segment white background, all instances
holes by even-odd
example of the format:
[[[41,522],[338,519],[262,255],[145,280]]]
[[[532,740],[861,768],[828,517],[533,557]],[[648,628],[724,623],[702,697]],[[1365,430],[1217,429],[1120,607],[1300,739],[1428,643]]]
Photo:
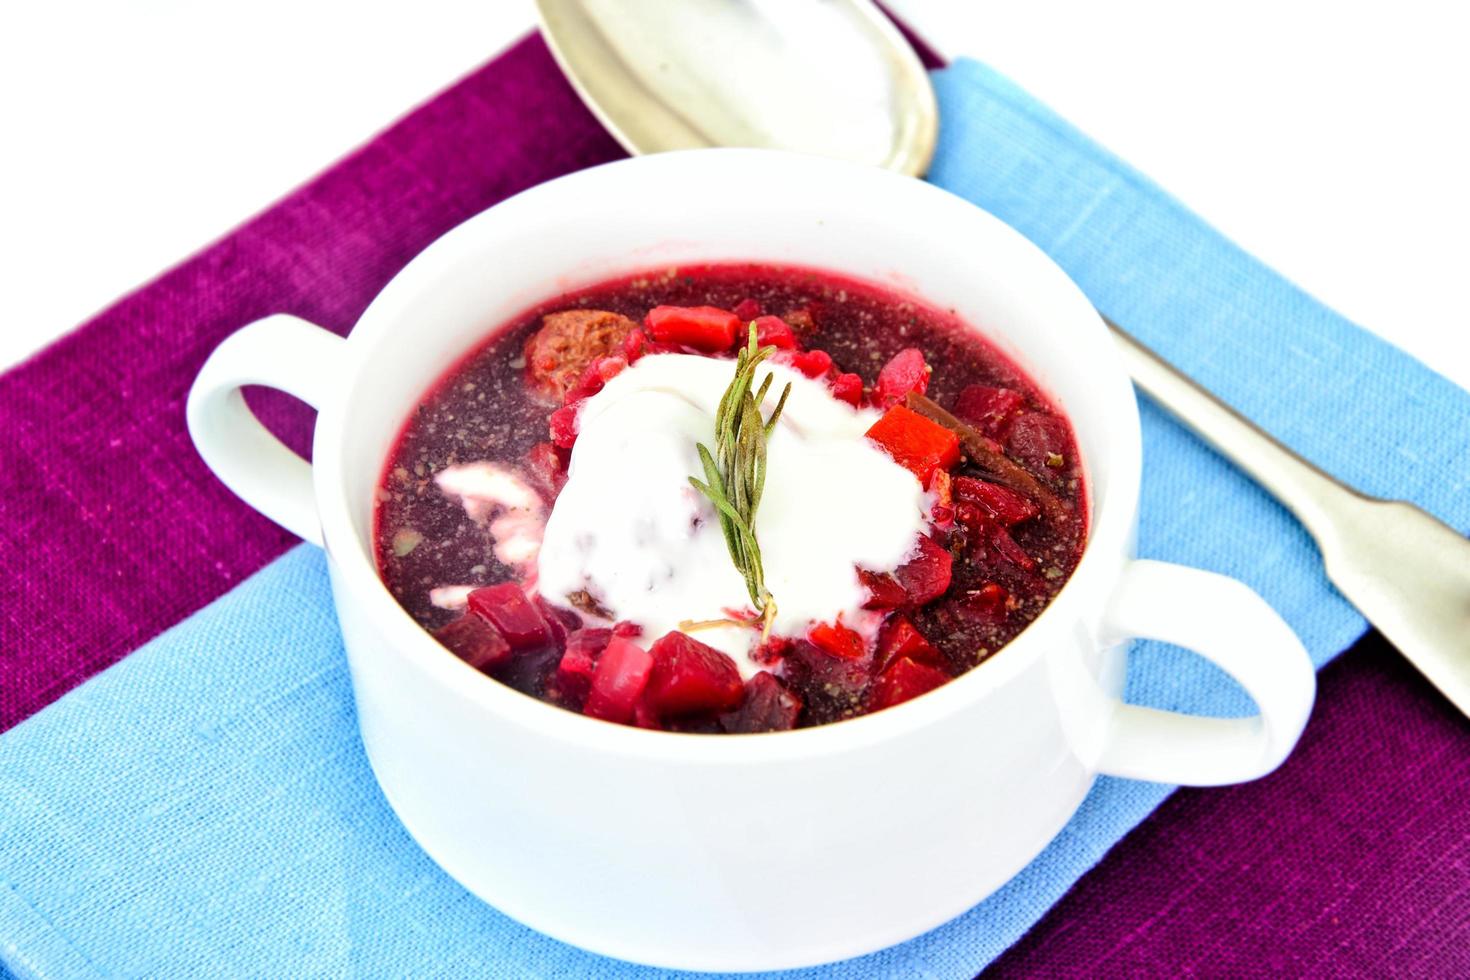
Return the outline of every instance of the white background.
[[[891,0],[946,55],[971,54],[1000,69],[1181,198],[1238,242],[1334,307],[1470,388],[1470,315],[1462,292],[1470,274],[1470,108],[1470,61],[1458,2],[1418,0],[1388,4],[1238,0],[1232,3]],[[510,43],[534,22],[530,0],[255,0],[248,4],[175,0],[53,0],[4,5],[0,25],[0,367],[12,364],[263,208]]]

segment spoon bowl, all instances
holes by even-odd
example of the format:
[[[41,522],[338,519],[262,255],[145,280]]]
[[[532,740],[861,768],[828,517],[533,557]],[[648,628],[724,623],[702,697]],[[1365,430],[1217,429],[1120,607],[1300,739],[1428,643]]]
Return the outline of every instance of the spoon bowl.
[[[785,0],[536,0],[544,35],[556,60],[583,99],[613,136],[632,154],[718,146],[785,149],[876,165],[916,177],[926,172],[937,140],[938,114],[935,96],[924,66],[891,22],[870,3],[849,0],[797,3]]]

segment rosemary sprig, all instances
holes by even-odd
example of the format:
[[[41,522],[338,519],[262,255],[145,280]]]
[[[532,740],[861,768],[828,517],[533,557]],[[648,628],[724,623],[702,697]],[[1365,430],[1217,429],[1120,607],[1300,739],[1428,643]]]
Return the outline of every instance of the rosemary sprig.
[[[690,475],[690,483],[710,500],[718,512],[731,560],[746,582],[750,598],[763,623],[763,635],[768,635],[776,609],[774,598],[765,586],[760,549],[753,527],[763,491],[767,466],[766,441],[780,415],[791,389],[789,382],[767,420],[762,420],[759,409],[773,380],[769,373],[753,395],[751,388],[757,366],[776,350],[775,346],[758,347],[756,325],[750,323],[748,344],[737,352],[734,377],[722,397],[715,416],[715,453],[702,444],[696,445],[704,473],[704,482]]]

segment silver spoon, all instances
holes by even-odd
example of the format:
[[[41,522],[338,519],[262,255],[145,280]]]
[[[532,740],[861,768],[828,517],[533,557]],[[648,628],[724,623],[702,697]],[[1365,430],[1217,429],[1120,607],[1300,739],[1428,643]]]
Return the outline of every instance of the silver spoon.
[[[802,150],[882,166],[918,177],[927,169],[937,136],[937,106],[926,72],[910,46],[870,0],[678,0],[537,0],[544,36],[579,95],[624,147],[633,155],[704,146],[747,146]],[[1109,321],[1135,385],[1287,506],[1318,542],[1330,581],[1463,713],[1470,716],[1470,540],[1410,503],[1369,498],[1305,461]]]

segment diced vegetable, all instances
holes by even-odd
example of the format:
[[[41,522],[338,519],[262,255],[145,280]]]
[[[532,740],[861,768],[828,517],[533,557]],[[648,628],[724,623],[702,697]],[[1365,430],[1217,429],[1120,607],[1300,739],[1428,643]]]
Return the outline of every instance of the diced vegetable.
[[[760,316],[754,319],[757,330],[757,342],[759,346],[774,346],[780,349],[794,349],[796,345],[796,337],[794,331],[784,320],[774,316]]]
[[[824,377],[832,368],[833,362],[831,357],[827,352],[820,350],[810,350],[791,355],[788,361],[794,369],[809,378],[816,379]]]
[[[1034,502],[1017,492],[1001,485],[966,476],[953,477],[952,485],[954,495],[962,500],[979,505],[1003,525],[1010,526],[1035,517],[1040,513],[1039,508]]]
[[[516,583],[503,583],[474,590],[468,596],[468,607],[470,612],[484,618],[493,624],[514,651],[546,646],[554,640],[552,630],[536,607]]]
[[[582,712],[588,716],[625,724],[633,720],[635,707],[646,687],[653,665],[653,659],[649,653],[628,639],[613,635],[599,657],[592,677],[591,688]]]
[[[894,405],[867,431],[867,436],[885,450],[901,465],[913,472],[923,485],[928,486],[935,468],[949,469],[959,461],[959,443],[955,433],[902,405]]]
[[[762,315],[762,306],[757,300],[747,297],[736,304],[732,311],[741,323],[748,323]]]
[[[624,339],[622,346],[623,358],[631,365],[644,355],[647,344],[647,336],[641,328],[632,330]]]
[[[949,551],[929,536],[921,536],[918,540],[918,552],[915,557],[894,571],[894,577],[906,593],[906,603],[910,605],[922,605],[936,599],[948,589],[952,575],[952,557]]]
[[[838,373],[830,378],[828,382],[829,387],[834,397],[855,407],[860,407],[863,393],[863,384],[860,376],[853,373]]]
[[[806,706],[808,724],[820,724],[861,713],[864,698],[871,679],[869,658],[851,659],[832,655],[806,640],[796,640],[783,663],[783,675],[789,686],[801,696]]]
[[[949,674],[937,667],[905,657],[897,660],[875,680],[869,704],[870,711],[878,711],[909,700],[943,685],[950,679]]]
[[[527,452],[523,468],[529,481],[541,497],[548,506],[555,501],[566,481],[567,474],[560,455],[554,445],[548,441],[534,444]]]
[[[834,624],[820,622],[809,631],[808,638],[812,644],[833,655],[851,660],[859,659],[866,653],[861,635],[838,622]]]
[[[896,614],[885,622],[878,635],[875,660],[877,669],[880,673],[900,658],[908,658],[914,661],[943,666],[942,655],[917,629],[904,614]]]
[[[1003,524],[980,505],[963,501],[956,506],[956,519],[965,529],[968,540],[966,552],[984,559],[987,550],[1027,571],[1034,570],[1036,563],[1013,539]]]
[[[1009,614],[1009,594],[1005,588],[994,582],[988,582],[978,589],[966,591],[955,599],[953,609],[961,617],[969,622],[987,625],[995,625],[1005,622]]]
[[[672,631],[654,642],[648,651],[654,662],[644,697],[662,718],[701,712],[733,710],[743,698],[743,683],[738,669],[730,657],[682,632]]]
[[[663,343],[677,344],[708,353],[716,353],[729,350],[735,342],[741,326],[740,318],[731,312],[709,306],[693,307],[659,306],[651,310],[645,318],[645,327],[653,340]]]
[[[466,613],[442,627],[434,633],[435,638],[458,657],[477,670],[488,671],[508,661],[512,653],[511,647],[493,624],[476,614]]]
[[[869,597],[863,608],[874,610],[892,609],[902,606],[909,600],[904,589],[892,575],[874,572],[866,569],[858,569],[859,581],[868,589]]]
[[[551,442],[556,446],[563,449],[570,449],[575,443],[577,434],[576,407],[568,405],[557,409],[550,414],[549,421],[549,429]]]
[[[760,671],[746,683],[744,699],[739,709],[721,716],[721,726],[729,733],[754,733],[790,730],[795,726],[802,707],[802,699],[768,672]]]
[[[1044,413],[1026,413],[1019,416],[1011,423],[1006,438],[1007,453],[1034,475],[1046,479],[1061,475],[1072,461],[1067,458],[1072,444],[1067,423],[1058,416]]]
[[[977,428],[986,435],[998,438],[1003,436],[1011,420],[1025,408],[1025,400],[1022,395],[1009,389],[982,385],[970,385],[962,390],[955,403],[955,415]]]
[[[907,348],[898,352],[880,371],[873,392],[875,405],[886,410],[901,402],[910,391],[923,395],[927,390],[931,370],[920,351],[914,348]]]
[[[592,680],[598,659],[612,638],[612,632],[606,629],[595,628],[577,630],[568,636],[565,649],[558,666],[555,679],[555,689],[560,702],[570,707],[579,708],[583,705],[591,689]]]

